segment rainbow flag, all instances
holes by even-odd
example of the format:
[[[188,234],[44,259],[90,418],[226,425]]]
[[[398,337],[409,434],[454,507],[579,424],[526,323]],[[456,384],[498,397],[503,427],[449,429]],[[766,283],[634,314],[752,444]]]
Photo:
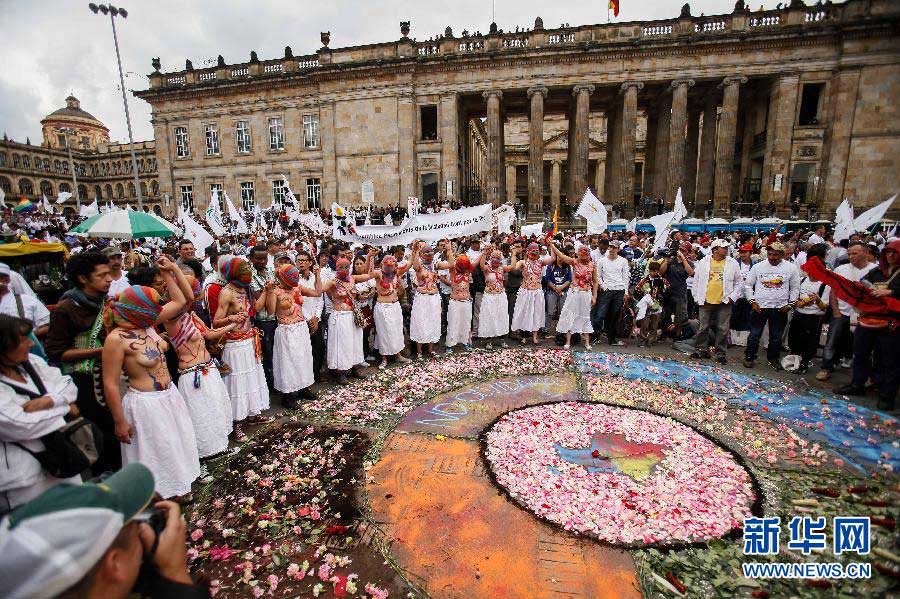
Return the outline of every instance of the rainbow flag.
[[[30,201],[23,197],[19,202],[13,209],[13,211],[19,213],[28,212],[36,210],[36,206]]]

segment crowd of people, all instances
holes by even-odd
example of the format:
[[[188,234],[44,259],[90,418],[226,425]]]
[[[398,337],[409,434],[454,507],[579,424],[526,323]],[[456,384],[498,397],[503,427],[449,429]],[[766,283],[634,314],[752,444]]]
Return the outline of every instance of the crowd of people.
[[[665,342],[696,359],[728,364],[728,346],[743,346],[743,367],[755,368],[762,345],[769,367],[802,375],[817,366],[816,378],[824,382],[841,366],[852,370],[851,382],[833,391],[847,396],[878,392],[878,408],[892,411],[900,379],[900,336],[897,313],[871,307],[880,298],[900,298],[900,240],[880,234],[855,234],[837,244],[825,228],[789,233],[673,233],[661,244],[652,233],[606,232],[595,236],[569,230],[545,237],[490,233],[381,248],[349,243],[297,226],[275,233],[221,236],[199,255],[191,240],[145,239],[124,242],[68,237],[66,219],[33,217],[4,225],[16,237],[67,243],[70,252],[65,267],[68,289],[50,310],[8,266],[0,264],[0,431],[6,460],[0,463],[0,513],[12,512],[0,529],[0,547],[18,544],[10,524],[33,504],[68,497],[90,502],[91,485],[72,491],[84,473],[47,465],[50,435],[58,439],[77,419],[98,431],[96,453],[88,467],[97,478],[143,464],[170,517],[190,496],[193,483],[205,475],[201,462],[246,439],[245,426],[269,422],[273,399],[287,410],[316,397],[311,388],[318,382],[343,384],[394,364],[479,348],[550,344],[619,351],[628,344],[650,347]],[[62,504],[28,517],[35,523],[50,509],[73,509]],[[131,540],[145,543],[143,528]],[[169,580],[189,583],[180,572]]]

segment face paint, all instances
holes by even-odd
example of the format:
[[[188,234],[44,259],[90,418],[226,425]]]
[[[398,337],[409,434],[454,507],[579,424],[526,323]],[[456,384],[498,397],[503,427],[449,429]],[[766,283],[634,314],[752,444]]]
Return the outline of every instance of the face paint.
[[[583,246],[579,248],[578,253],[579,259],[586,263],[590,258],[590,253],[587,247]]]
[[[300,276],[299,269],[290,264],[285,264],[277,267],[275,275],[280,284],[286,288],[290,289],[295,287],[299,284]]]
[[[350,281],[350,262],[345,258],[341,258],[337,261],[336,268],[336,274],[337,278],[343,281]]]
[[[540,255],[540,246],[536,243],[530,243],[527,248],[526,254],[528,258],[533,259],[537,259]]]
[[[381,269],[384,274],[392,275],[396,273],[397,265],[397,261],[393,256],[388,256],[383,259]]]

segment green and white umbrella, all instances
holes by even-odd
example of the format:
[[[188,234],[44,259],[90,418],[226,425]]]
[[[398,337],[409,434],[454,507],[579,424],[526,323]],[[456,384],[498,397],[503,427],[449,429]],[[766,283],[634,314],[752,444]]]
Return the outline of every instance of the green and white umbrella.
[[[182,231],[173,224],[153,214],[140,211],[128,210],[114,210],[92,216],[68,231],[70,234],[90,237],[122,239],[179,236]]]

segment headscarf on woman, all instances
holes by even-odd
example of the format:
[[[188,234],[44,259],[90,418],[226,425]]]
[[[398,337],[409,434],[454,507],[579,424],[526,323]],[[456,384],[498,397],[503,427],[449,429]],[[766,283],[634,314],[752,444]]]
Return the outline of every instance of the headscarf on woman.
[[[233,257],[226,261],[220,261],[219,266],[219,273],[226,282],[244,288],[249,288],[252,280],[252,273],[250,265],[246,260],[237,257]]]
[[[131,286],[122,291],[116,299],[104,311],[104,321],[110,331],[116,327],[135,329],[145,329],[154,326],[162,310],[162,302],[159,294],[154,288],[143,286]]]

